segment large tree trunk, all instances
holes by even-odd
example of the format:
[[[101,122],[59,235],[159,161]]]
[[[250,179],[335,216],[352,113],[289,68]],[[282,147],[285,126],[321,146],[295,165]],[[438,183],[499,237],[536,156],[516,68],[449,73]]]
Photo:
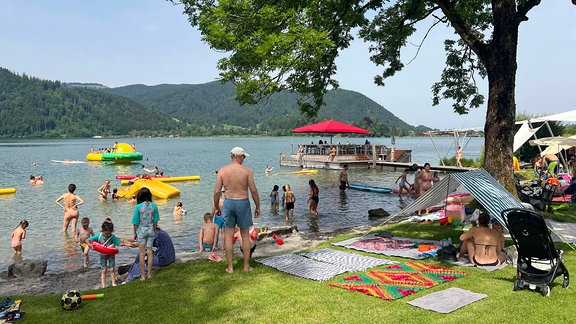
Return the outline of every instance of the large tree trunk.
[[[485,128],[485,169],[511,193],[516,193],[513,175],[513,149],[515,116],[516,112],[515,99],[515,87],[517,62],[518,25],[510,22],[515,12],[515,8],[511,6],[494,7],[494,27],[492,43],[490,45],[489,57],[484,62],[488,72],[489,94]]]

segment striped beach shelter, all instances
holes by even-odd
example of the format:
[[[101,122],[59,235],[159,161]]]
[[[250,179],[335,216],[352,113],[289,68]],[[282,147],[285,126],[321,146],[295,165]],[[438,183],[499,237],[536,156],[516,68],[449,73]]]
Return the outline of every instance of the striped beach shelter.
[[[522,204],[488,173],[482,168],[474,170],[458,173],[452,173],[442,179],[439,183],[435,185],[423,195],[415,200],[414,202],[386,221],[387,222],[397,215],[408,215],[416,211],[438,204],[451,193],[461,186],[473,196],[491,216],[497,219],[501,224],[505,224],[501,214],[503,210],[511,208],[525,208]]]

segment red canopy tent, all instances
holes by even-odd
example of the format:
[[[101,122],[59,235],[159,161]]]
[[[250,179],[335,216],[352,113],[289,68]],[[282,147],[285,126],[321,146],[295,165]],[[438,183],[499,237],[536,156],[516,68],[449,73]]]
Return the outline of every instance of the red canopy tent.
[[[333,120],[326,121],[301,127],[293,129],[292,132],[297,133],[328,133],[332,134],[337,133],[347,133],[366,134],[370,134],[370,131],[351,125]],[[332,137],[330,137],[331,141],[332,143]]]

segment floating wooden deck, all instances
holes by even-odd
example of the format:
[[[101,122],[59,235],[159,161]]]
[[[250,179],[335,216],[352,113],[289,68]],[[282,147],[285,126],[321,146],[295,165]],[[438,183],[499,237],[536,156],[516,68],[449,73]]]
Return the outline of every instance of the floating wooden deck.
[[[341,170],[345,164],[351,169],[356,168],[370,168],[391,171],[401,171],[412,166],[411,158],[412,150],[395,150],[384,145],[366,144],[362,145],[352,144],[309,144],[297,145],[293,144],[290,156],[280,155],[280,166],[314,169],[324,169]],[[433,165],[430,170],[446,173],[447,172],[461,172],[473,170],[474,168]],[[329,153],[332,146],[336,148],[337,153],[333,160],[329,160]],[[392,153],[394,158],[391,160]]]
[[[343,165],[347,165],[351,168],[375,168],[380,161],[389,161],[391,156],[394,156],[393,161],[398,161],[410,164],[411,158],[411,150],[395,150],[384,145],[366,144],[361,145],[353,144],[304,144],[300,145],[292,145],[290,156],[280,155],[280,166],[297,167],[305,167],[311,169],[342,169]],[[331,161],[329,158],[329,152],[333,146],[336,150],[336,154]]]

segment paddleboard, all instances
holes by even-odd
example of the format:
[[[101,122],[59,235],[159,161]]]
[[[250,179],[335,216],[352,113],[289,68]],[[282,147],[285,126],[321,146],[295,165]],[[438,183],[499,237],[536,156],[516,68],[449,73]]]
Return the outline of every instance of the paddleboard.
[[[367,185],[359,184],[349,184],[349,188],[359,190],[372,192],[381,193],[391,193],[393,189],[379,187]]]
[[[74,160],[50,160],[55,163],[73,164],[83,164],[88,163],[84,161]]]
[[[306,174],[310,175],[317,174],[318,172],[318,170],[301,170],[299,171],[288,172],[282,173],[275,173],[267,174],[269,176],[288,175],[295,174]]]

